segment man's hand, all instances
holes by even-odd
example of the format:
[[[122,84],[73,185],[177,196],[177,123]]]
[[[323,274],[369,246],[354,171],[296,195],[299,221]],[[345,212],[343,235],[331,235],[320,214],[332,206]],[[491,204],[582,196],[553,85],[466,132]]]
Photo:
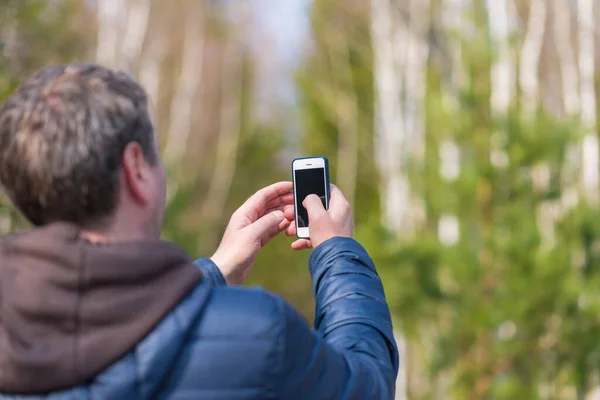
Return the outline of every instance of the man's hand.
[[[328,211],[324,208],[321,199],[315,195],[309,195],[302,203],[308,212],[310,240],[304,239],[297,240],[291,245],[293,249],[299,250],[316,247],[328,239],[335,237],[352,237],[354,228],[352,214],[350,206],[340,190],[331,184],[331,198]],[[292,236],[296,234],[296,228],[295,224],[291,224],[286,231],[287,236]],[[286,209],[286,217],[289,217],[290,210]]]
[[[232,215],[222,240],[217,250],[211,259],[220,270],[228,284],[243,284],[247,279],[252,267],[261,248],[271,239],[290,226],[293,219],[293,208],[294,200],[292,190],[294,185],[290,182],[279,182],[260,190],[251,197]]]

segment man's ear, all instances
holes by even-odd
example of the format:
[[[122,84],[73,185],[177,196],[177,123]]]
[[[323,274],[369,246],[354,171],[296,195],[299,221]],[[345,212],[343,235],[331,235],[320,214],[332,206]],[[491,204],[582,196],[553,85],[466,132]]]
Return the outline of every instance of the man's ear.
[[[139,143],[135,142],[131,142],[126,145],[122,155],[122,168],[124,177],[125,185],[132,198],[141,205],[146,205],[148,202],[148,182],[151,177],[150,165],[145,158],[143,150]]]

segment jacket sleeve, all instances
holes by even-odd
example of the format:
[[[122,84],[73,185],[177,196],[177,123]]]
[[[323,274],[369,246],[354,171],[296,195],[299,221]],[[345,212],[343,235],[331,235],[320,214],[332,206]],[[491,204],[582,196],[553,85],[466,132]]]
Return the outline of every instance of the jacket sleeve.
[[[202,271],[206,280],[211,283],[215,286],[224,286],[227,284],[222,274],[216,265],[211,259],[206,258],[202,258],[195,261],[195,263]]]
[[[281,359],[278,393],[279,398],[286,399],[394,399],[395,382],[398,371],[398,351],[394,337],[390,314],[381,282],[371,259],[359,243],[349,238],[332,238],[314,250],[309,263],[316,303],[315,329],[311,330],[305,321],[293,308],[282,301],[281,306],[285,321],[282,343],[283,353]]]

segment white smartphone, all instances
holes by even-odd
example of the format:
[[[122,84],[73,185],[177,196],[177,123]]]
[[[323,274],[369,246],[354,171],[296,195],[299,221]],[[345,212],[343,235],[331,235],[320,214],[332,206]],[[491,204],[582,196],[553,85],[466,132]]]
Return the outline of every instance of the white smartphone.
[[[306,157],[293,160],[292,165],[292,169],[294,192],[295,212],[296,234],[298,238],[310,238],[308,213],[302,204],[306,197],[310,194],[315,194],[320,197],[325,209],[328,209],[330,196],[328,161],[326,157]]]

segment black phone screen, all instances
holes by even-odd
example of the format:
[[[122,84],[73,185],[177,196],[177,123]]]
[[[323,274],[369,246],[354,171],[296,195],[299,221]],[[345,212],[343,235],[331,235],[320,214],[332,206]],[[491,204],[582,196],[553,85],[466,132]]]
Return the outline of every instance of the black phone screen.
[[[307,169],[295,170],[295,193],[298,208],[296,226],[300,228],[308,227],[308,214],[302,203],[308,195],[315,194],[320,197],[324,207],[326,207],[325,176],[325,172],[324,168],[316,168],[312,169]]]

